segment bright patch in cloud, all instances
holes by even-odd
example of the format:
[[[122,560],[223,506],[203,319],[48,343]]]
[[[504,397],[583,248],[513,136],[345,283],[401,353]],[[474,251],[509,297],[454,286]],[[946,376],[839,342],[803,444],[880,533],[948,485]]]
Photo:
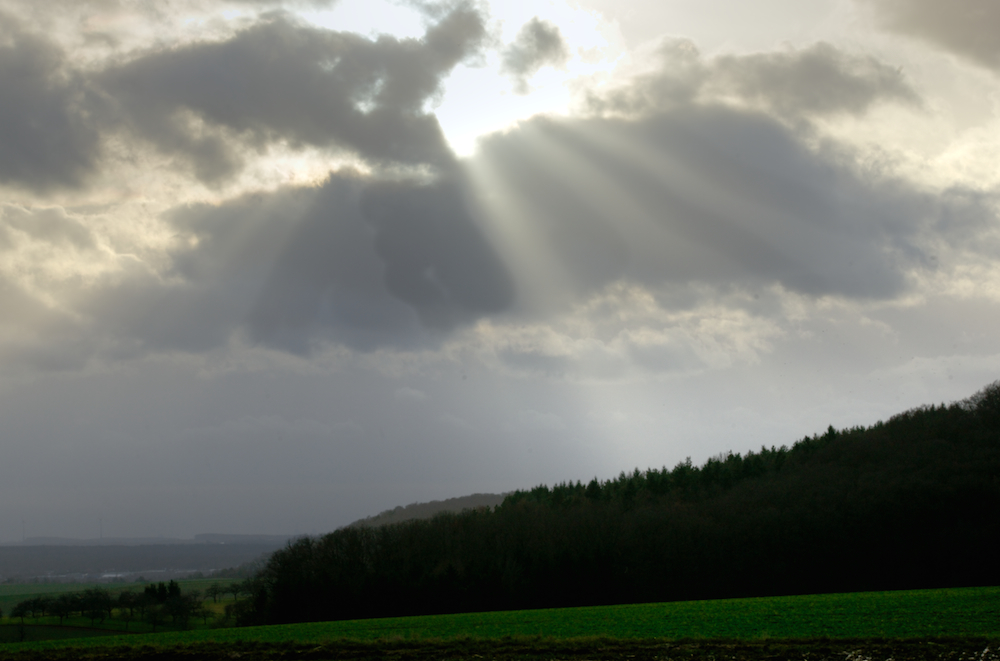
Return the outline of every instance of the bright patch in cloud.
[[[427,26],[427,21],[415,8],[388,0],[340,0],[327,9],[300,10],[297,14],[307,21],[319,27],[340,32],[351,32],[374,37],[384,34],[400,38],[409,38],[418,39],[423,36]]]
[[[484,54],[482,60],[460,65],[445,79],[443,96],[434,109],[451,147],[461,156],[472,155],[479,137],[511,126],[518,121],[539,114],[564,115],[575,101],[574,84],[594,75],[611,71],[626,52],[617,28],[600,14],[566,2],[495,2],[490,5],[491,26],[499,43]],[[542,66],[527,78],[523,91],[504,69],[504,51],[517,39],[519,31],[532,20],[538,20],[557,28],[565,47],[566,58],[559,63]]]

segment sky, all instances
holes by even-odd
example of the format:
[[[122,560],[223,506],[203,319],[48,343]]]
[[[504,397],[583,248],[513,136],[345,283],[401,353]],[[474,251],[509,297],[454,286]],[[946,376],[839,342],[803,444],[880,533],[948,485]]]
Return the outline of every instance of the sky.
[[[337,0],[0,0],[0,543],[38,536],[191,536],[198,533],[318,534],[400,504],[594,478],[793,442],[826,429],[868,425],[914,406],[962,400],[1000,375],[1000,22],[996,0]]]

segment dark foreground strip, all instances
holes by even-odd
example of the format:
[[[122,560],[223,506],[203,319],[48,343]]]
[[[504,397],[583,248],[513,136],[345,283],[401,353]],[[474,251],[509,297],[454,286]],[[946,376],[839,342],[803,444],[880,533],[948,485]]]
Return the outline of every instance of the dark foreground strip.
[[[296,660],[321,661],[644,661],[1000,661],[1000,639],[974,638],[943,638],[904,640],[878,639],[738,642],[734,641],[696,641],[626,640],[601,638],[562,640],[539,638],[513,638],[500,640],[409,641],[399,640],[365,643],[353,641],[332,641],[322,645],[243,643],[208,643],[169,647],[142,646],[67,648],[11,652],[0,649],[0,661],[82,660],[105,661],[209,661],[239,659],[243,661]]]

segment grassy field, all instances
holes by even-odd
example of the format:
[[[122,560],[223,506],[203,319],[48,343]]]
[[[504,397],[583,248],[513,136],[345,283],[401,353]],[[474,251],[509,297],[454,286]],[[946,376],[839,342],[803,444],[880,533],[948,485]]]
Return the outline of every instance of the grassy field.
[[[547,640],[577,640],[590,637],[621,640],[686,639],[753,641],[803,639],[907,639],[937,637],[977,637],[1000,638],[1000,587],[838,594],[668,603],[429,616],[190,631],[11,644],[0,648],[9,652],[55,650],[72,645],[79,651],[94,647],[203,645],[207,644],[322,645],[331,641],[350,640],[365,644],[383,641],[433,642],[543,638]]]
[[[31,642],[65,639],[74,639],[99,636],[104,637],[108,636],[108,631],[104,629],[85,627],[37,625],[21,627],[13,624],[0,625],[0,643],[9,643],[22,641],[21,634],[24,633],[24,640]]]

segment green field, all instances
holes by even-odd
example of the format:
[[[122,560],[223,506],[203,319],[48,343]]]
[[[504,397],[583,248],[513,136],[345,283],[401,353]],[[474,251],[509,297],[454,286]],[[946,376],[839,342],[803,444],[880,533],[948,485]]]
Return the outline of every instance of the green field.
[[[58,649],[72,645],[79,648],[152,645],[156,647],[210,643],[323,644],[333,641],[453,641],[465,639],[492,640],[539,637],[564,640],[591,637],[615,639],[689,639],[757,641],[799,639],[904,639],[938,637],[1000,637],[1000,587],[836,594],[500,612],[312,623],[262,627],[216,629],[10,644],[0,648],[5,651]]]
[[[88,637],[107,637],[108,631],[104,629],[85,627],[40,625],[23,627],[23,632],[18,625],[9,624],[0,626],[0,643],[10,643],[22,640],[20,634],[24,633],[24,640],[31,641],[45,641],[63,639],[76,639]]]

